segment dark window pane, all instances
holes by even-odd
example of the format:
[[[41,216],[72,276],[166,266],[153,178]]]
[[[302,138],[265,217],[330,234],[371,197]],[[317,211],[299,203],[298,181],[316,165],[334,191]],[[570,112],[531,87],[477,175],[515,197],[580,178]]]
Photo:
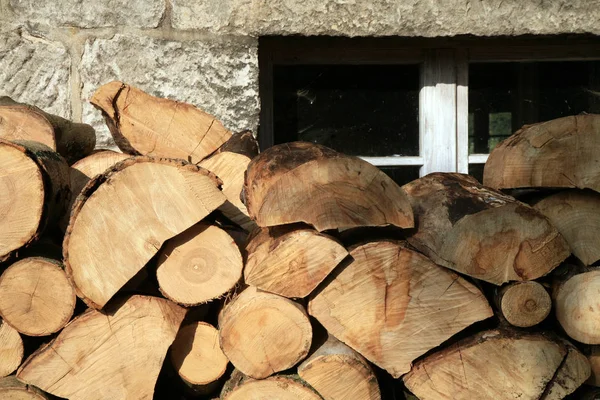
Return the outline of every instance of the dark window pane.
[[[370,65],[366,66],[348,65],[295,66],[274,66],[274,140],[276,144],[299,140],[319,143],[349,155],[376,156],[388,156],[392,155],[419,156],[418,113],[419,65]]]
[[[419,178],[420,166],[395,166],[393,167],[379,167],[381,170],[394,180],[397,184],[401,186],[407,183]]]
[[[475,178],[481,183],[483,183],[483,176],[484,168],[485,164],[469,164],[468,174]]]
[[[469,153],[488,153],[500,142],[524,125],[582,113],[600,113],[600,61],[564,61],[556,62],[504,63],[479,63],[469,65]]]

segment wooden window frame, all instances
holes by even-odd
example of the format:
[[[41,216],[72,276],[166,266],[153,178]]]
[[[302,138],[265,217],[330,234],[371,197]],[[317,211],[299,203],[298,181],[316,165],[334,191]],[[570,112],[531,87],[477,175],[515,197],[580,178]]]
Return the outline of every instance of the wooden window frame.
[[[377,166],[420,166],[420,177],[432,172],[455,172],[468,173],[470,164],[484,164],[489,154],[468,154],[468,86],[469,64],[481,62],[511,62],[600,60],[600,37],[563,36],[547,38],[541,37],[497,38],[439,38],[427,39],[393,38],[265,37],[259,39],[259,87],[261,102],[261,122],[258,137],[261,149],[274,145],[273,99],[273,66],[278,65],[383,65],[420,64],[419,119],[419,156],[360,157]]]

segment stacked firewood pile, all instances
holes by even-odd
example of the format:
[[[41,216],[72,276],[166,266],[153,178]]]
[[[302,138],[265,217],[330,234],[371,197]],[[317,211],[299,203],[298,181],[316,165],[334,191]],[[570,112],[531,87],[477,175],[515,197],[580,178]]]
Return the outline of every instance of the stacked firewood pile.
[[[400,187],[373,165],[316,144],[297,142],[273,147],[261,153],[251,132],[231,133],[212,116],[188,104],[156,98],[119,81],[98,88],[91,101],[103,114],[121,152],[94,151],[94,131],[86,124],[75,124],[6,98],[0,99],[0,263],[0,399],[173,399],[196,398],[236,400],[282,399],[368,400],[385,399],[528,399],[597,398],[600,378],[600,271],[593,266],[600,258],[600,115],[580,115],[525,127],[494,149],[486,166],[483,185],[466,174],[434,173]]]

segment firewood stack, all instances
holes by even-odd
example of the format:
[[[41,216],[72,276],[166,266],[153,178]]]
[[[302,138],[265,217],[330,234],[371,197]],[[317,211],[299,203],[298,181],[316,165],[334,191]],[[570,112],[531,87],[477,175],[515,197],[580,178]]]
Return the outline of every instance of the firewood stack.
[[[524,127],[493,150],[485,169],[483,185],[467,175],[436,172],[400,187],[375,166],[316,144],[298,142],[275,146],[260,153],[252,132],[231,133],[214,117],[191,105],[154,97],[119,81],[100,87],[90,101],[102,112],[121,152],[92,151],[90,126],[71,123],[5,97],[0,101],[0,399],[211,399],[238,400],[517,399],[597,398],[600,373],[600,269],[594,266],[600,259],[600,116],[582,115]]]

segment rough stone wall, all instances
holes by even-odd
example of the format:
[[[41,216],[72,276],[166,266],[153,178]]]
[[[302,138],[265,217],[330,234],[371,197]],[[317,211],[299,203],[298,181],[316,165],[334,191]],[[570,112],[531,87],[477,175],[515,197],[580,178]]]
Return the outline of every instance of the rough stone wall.
[[[48,111],[78,121],[92,123],[98,131],[98,147],[114,146],[97,110],[89,106],[88,99],[97,86],[116,79],[125,81],[154,94],[192,103],[217,116],[232,130],[257,129],[259,111],[257,38],[262,35],[415,36],[429,37],[463,35],[497,36],[502,35],[582,33],[600,34],[600,0],[270,0],[0,0],[0,95],[8,95],[19,101],[32,103]]]

